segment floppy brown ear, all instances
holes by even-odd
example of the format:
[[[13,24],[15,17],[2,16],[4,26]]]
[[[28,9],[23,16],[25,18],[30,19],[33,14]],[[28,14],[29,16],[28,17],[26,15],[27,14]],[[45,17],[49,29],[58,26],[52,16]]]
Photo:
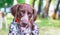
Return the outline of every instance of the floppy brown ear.
[[[15,16],[14,6],[13,8],[12,6],[10,10],[12,15]]]
[[[18,6],[20,5],[17,4],[12,7],[11,8],[11,14],[15,17],[16,12],[18,12]]]
[[[33,9],[33,20],[35,21],[37,18],[37,13],[35,9]]]

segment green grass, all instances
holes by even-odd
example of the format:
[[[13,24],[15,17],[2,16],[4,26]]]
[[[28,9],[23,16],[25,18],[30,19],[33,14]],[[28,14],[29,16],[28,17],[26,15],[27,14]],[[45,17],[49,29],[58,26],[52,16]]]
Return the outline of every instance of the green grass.
[[[48,19],[44,18],[45,19],[41,18],[40,19],[38,17],[37,22],[36,20],[38,27],[39,25],[39,29],[40,28],[47,26],[45,27],[51,27],[60,28],[60,20],[56,20],[50,19],[46,18]],[[38,19],[40,20],[39,21],[38,23]]]

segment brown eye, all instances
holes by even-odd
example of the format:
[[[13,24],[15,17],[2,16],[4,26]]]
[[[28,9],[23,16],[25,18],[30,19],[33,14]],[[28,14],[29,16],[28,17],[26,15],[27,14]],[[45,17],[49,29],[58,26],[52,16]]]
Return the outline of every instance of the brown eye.
[[[20,11],[24,14],[25,14],[25,11],[24,10]]]
[[[32,13],[28,12],[29,19],[30,18],[32,17]]]
[[[28,12],[28,16],[29,15],[32,13]]]

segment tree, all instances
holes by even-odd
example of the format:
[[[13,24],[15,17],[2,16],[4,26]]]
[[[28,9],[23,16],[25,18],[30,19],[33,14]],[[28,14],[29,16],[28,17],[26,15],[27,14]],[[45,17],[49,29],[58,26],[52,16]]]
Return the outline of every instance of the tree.
[[[6,3],[7,3],[7,7],[9,7],[13,5],[13,1],[15,0],[6,0],[5,4]]]
[[[58,19],[57,11],[58,11],[60,0],[58,0],[58,2],[54,11],[54,14],[52,16],[53,19]]]
[[[3,7],[4,7],[5,0],[0,0],[0,8]]]
[[[4,11],[5,10],[4,12],[6,12],[6,8],[12,6],[13,5],[13,1],[15,0],[5,0],[4,7],[5,7]]]
[[[43,0],[39,0],[38,11],[38,15],[40,15],[42,3]]]
[[[48,12],[51,1],[52,0],[46,0],[46,4],[44,9],[42,13],[42,17],[44,18],[48,16]]]
[[[6,2],[8,7],[12,5],[14,0],[0,0],[0,8],[5,7],[5,4]]]
[[[3,8],[1,7],[5,8],[4,11],[5,13],[6,11],[6,7],[10,7],[13,3],[14,0],[0,0],[0,8]]]

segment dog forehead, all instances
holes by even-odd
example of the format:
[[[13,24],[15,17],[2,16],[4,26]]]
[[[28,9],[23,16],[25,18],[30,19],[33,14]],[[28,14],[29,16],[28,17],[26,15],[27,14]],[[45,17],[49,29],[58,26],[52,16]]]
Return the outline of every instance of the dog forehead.
[[[33,11],[33,7],[27,4],[23,4],[21,5],[20,6],[20,10],[32,12]]]

